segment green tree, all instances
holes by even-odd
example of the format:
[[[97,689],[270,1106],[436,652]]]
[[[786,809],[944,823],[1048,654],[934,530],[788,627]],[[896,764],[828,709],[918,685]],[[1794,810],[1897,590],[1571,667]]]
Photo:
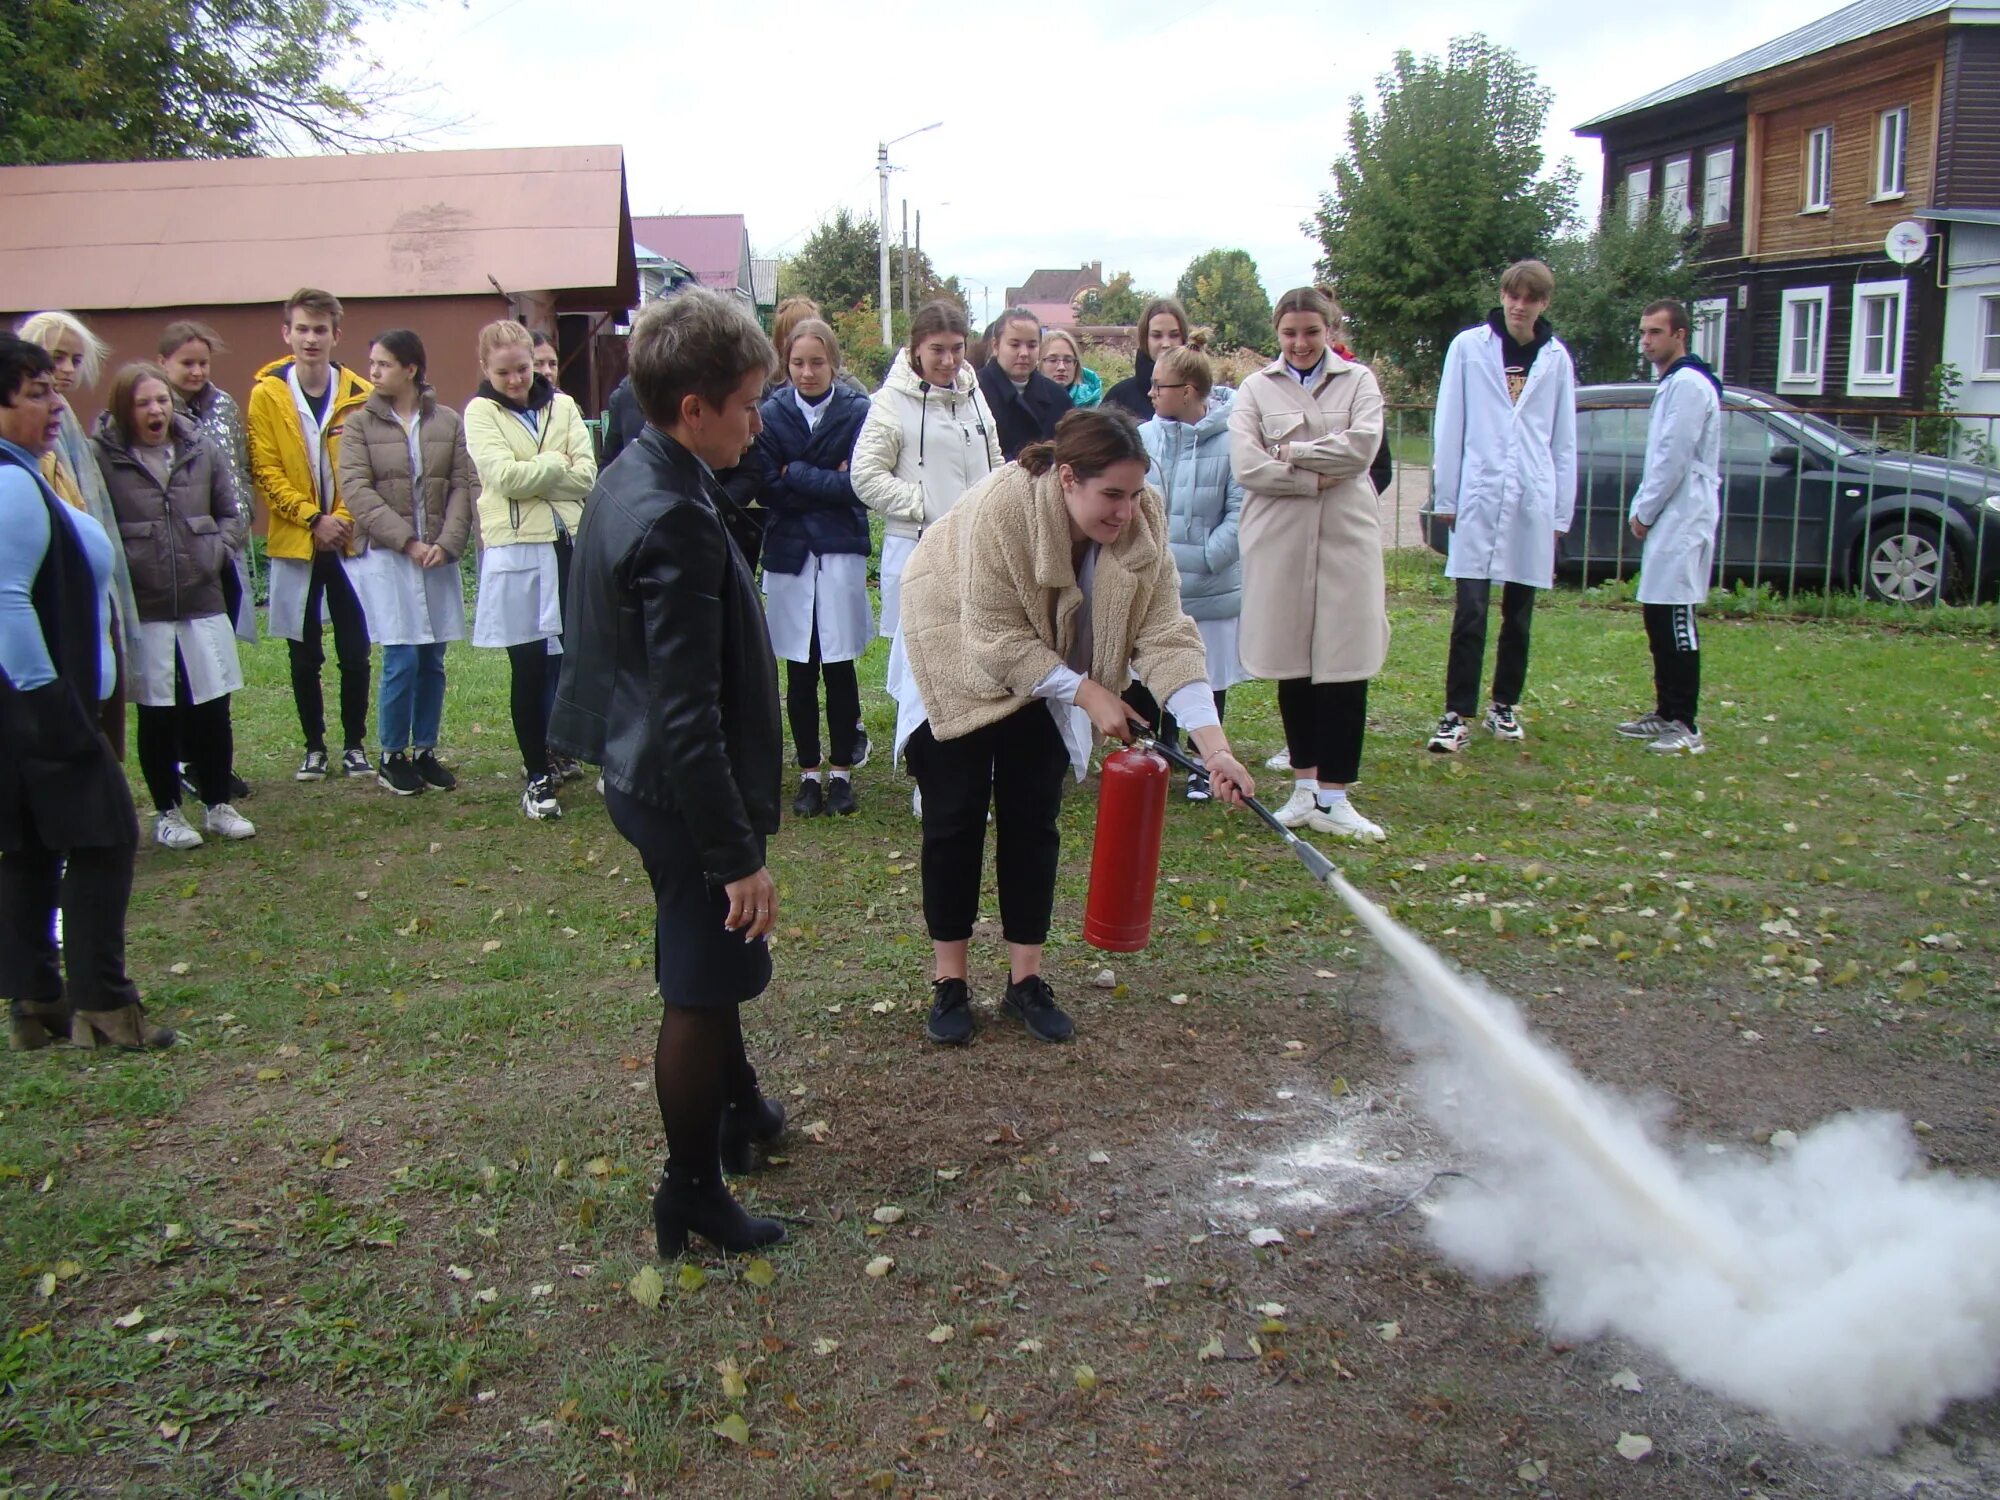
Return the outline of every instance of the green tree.
[[[1392,355],[1425,387],[1434,388],[1448,340],[1492,305],[1493,284],[1507,263],[1543,253],[1573,217],[1577,170],[1568,162],[1546,175],[1540,142],[1553,94],[1516,55],[1478,35],[1451,40],[1443,59],[1398,51],[1392,69],[1377,80],[1378,107],[1372,115],[1358,94],[1352,99],[1347,151],[1332,167],[1334,184],[1305,228],[1323,247],[1318,271],[1336,286],[1358,348]]]
[[[1176,294],[1194,324],[1210,327],[1216,348],[1251,348],[1270,356],[1276,353],[1271,301],[1261,282],[1254,259],[1243,249],[1211,249],[1192,260],[1177,282]]]
[[[345,149],[382,143],[375,124],[405,97],[405,85],[363,57],[359,34],[363,21],[396,8],[400,0],[27,0],[0,5],[0,165],[255,155],[299,147]]]
[[[1605,211],[1594,233],[1566,235],[1551,247],[1548,260],[1557,282],[1550,318],[1574,358],[1580,381],[1613,382],[1631,379],[1644,372],[1638,348],[1638,326],[1645,305],[1662,297],[1688,301],[1695,292],[1699,270],[1693,256],[1700,233],[1670,223],[1656,208],[1632,222],[1621,193]]]
[[[818,225],[794,256],[779,266],[779,296],[804,295],[832,313],[865,306],[877,308],[880,243],[876,221],[872,216],[856,216],[844,207]],[[926,254],[912,250],[910,275],[912,308],[939,296],[953,296],[962,303],[955,278],[939,280]],[[891,308],[899,313],[902,305],[902,257],[900,243],[892,243],[890,250]]]
[[[1134,289],[1132,272],[1123,271],[1115,274],[1104,288],[1088,291],[1078,300],[1077,311],[1079,323],[1103,326],[1135,326],[1146,301],[1151,299],[1154,293]]]

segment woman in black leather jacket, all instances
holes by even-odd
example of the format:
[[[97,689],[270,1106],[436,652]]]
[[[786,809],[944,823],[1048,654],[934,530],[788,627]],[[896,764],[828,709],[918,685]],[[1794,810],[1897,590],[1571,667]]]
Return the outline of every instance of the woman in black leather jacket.
[[[656,896],[656,971],[663,1007],[655,1058],[655,1086],[669,1149],[665,1173],[653,1206],[660,1254],[679,1254],[690,1231],[733,1253],[783,1240],[780,1222],[748,1216],[730,1195],[721,1171],[750,1169],[754,1144],[775,1139],[785,1120],[780,1105],[762,1098],[745,1053],[738,1006],[764,991],[772,971],[766,938],[777,922],[776,889],[764,859],[766,839],[778,830],[783,751],[777,673],[759,595],[729,523],[730,500],[715,475],[740,461],[760,431],[759,402],[776,357],[760,329],[727,298],[698,288],[646,308],[629,338],[633,388],[648,425],[599,480],[576,533],[563,668],[549,740],[564,753],[603,767],[607,810],[620,833],[640,852]]]

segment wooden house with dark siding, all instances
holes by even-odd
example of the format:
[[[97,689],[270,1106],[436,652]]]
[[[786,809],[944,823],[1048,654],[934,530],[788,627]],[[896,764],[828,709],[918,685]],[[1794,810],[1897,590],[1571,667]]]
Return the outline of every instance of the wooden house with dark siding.
[[[2000,209],[2000,5],[1969,6],[1942,0],[1864,0],[1587,123],[1578,130],[1603,142],[1606,212],[1641,212],[1649,204],[1702,228],[1696,347],[1733,382],[1775,392],[1808,407],[1887,415],[1922,409],[1948,342],[1947,322],[1958,315],[1945,279],[1957,226],[1931,209]],[[1889,231],[1908,220],[1928,232],[1920,258],[1906,265],[1890,258]]]

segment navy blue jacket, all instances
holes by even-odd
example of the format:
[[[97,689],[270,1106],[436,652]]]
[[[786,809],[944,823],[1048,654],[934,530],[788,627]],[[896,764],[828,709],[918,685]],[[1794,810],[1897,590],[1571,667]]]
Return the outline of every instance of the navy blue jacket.
[[[828,406],[816,428],[809,428],[789,385],[781,388],[761,404],[763,429],[747,462],[758,466],[760,500],[768,516],[763,542],[763,565],[767,572],[798,574],[810,555],[867,555],[871,548],[866,510],[854,492],[849,474],[839,467],[849,461],[870,406],[869,399],[837,381],[826,399]]]
[[[997,435],[1004,459],[1012,463],[1027,445],[1054,438],[1056,423],[1074,407],[1067,392],[1037,369],[1031,373],[1025,393],[1019,392],[996,360],[990,360],[979,370],[978,381],[996,421]]]

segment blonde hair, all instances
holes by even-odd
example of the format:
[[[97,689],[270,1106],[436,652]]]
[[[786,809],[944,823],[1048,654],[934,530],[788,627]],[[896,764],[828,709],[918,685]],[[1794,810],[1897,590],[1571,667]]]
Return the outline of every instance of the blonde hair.
[[[1156,381],[1162,378],[1184,382],[1200,397],[1206,398],[1213,388],[1214,381],[1211,364],[1206,355],[1192,346],[1178,346],[1164,351],[1155,363],[1154,376]]]
[[[73,336],[83,347],[77,376],[85,387],[95,386],[111,346],[93,333],[73,314],[62,311],[44,311],[28,317],[18,326],[17,335],[53,355],[64,335]]]
[[[782,364],[779,375],[787,375],[792,347],[799,339],[810,337],[820,341],[832,368],[837,372],[841,366],[841,352],[837,337],[829,324],[817,316],[808,316],[798,320],[790,327],[779,347]]]
[[[534,337],[523,324],[512,320],[499,320],[486,325],[479,331],[477,348],[479,363],[483,369],[493,353],[499,349],[517,345],[527,348],[532,356]]]
[[[1067,330],[1051,328],[1043,336],[1040,358],[1046,358],[1051,344],[1059,340],[1068,345],[1077,366],[1077,373],[1071,383],[1081,379],[1082,361],[1082,352],[1079,340]]]

